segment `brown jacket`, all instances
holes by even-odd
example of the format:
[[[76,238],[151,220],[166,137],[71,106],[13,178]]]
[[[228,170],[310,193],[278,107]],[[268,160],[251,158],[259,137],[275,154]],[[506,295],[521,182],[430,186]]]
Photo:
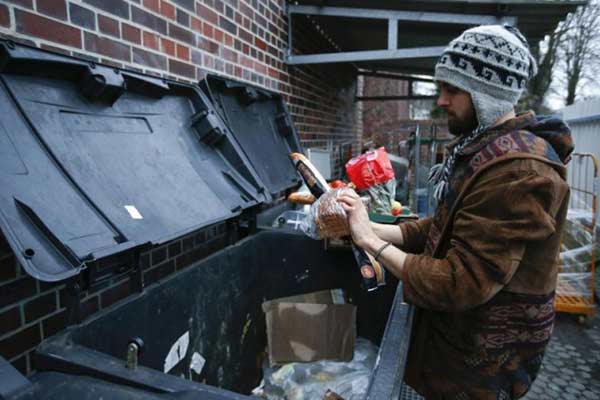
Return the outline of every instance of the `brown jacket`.
[[[451,191],[437,209],[434,217],[401,225],[406,251],[413,253],[407,257],[402,274],[406,301],[418,306],[409,356],[406,381],[428,399],[477,399],[518,398],[526,393],[540,368],[544,350],[552,330],[554,318],[554,302],[561,234],[568,206],[569,188],[566,182],[564,162],[573,148],[567,127],[554,120],[541,122],[532,113],[518,117],[485,134],[481,140],[465,149],[458,160],[451,181]],[[546,129],[539,137],[533,134],[541,125]]]

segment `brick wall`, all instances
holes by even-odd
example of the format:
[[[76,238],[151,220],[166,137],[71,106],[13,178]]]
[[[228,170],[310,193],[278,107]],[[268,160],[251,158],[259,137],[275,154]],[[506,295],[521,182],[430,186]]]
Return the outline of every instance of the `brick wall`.
[[[401,127],[395,126],[400,122],[407,121],[410,117],[408,101],[387,101],[365,101],[362,106],[363,125],[364,137],[365,140],[374,140],[378,145],[385,146],[389,152],[394,152],[396,141],[394,143],[393,139],[400,139],[403,135],[390,135]],[[365,77],[362,81],[362,96],[387,96],[408,95],[408,83],[404,81],[373,77]]]
[[[287,25],[283,0],[57,0],[0,0],[0,37],[69,55],[167,78],[195,82],[210,72],[249,82],[282,94],[288,105],[301,139],[305,146],[330,146],[333,150],[335,171],[341,171],[338,147],[358,149],[357,111],[353,98],[356,81],[352,71],[342,66],[318,66],[289,68],[283,61],[287,42]],[[38,342],[66,327],[68,294],[64,282],[51,284],[38,281],[28,276],[18,264],[6,242],[0,233],[0,355],[8,359],[21,371],[28,374],[35,369],[32,354]],[[222,224],[207,228],[142,254],[141,259],[145,284],[150,284],[192,264],[224,246],[226,242],[226,227]],[[129,277],[123,276],[84,291],[81,296],[81,311],[84,318],[125,298],[131,293]],[[310,18],[299,20],[295,51],[311,52],[331,50]]]

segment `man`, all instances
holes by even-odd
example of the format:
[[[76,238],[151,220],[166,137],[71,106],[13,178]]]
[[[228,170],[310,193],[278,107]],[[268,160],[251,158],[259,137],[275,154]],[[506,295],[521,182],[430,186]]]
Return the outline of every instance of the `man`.
[[[348,215],[354,241],[381,262],[404,283],[404,300],[417,306],[405,381],[428,399],[510,399],[522,397],[529,389],[539,370],[554,322],[554,303],[561,233],[566,215],[569,195],[565,166],[573,147],[568,127],[555,118],[538,118],[531,112],[515,116],[514,107],[535,67],[525,40],[515,27],[495,25],[469,29],[452,41],[436,65],[435,77],[440,89],[438,105],[447,111],[449,130],[456,138],[448,147],[443,165],[434,168],[431,174],[439,204],[433,217],[396,226],[370,224],[364,207],[354,192],[339,198]]]

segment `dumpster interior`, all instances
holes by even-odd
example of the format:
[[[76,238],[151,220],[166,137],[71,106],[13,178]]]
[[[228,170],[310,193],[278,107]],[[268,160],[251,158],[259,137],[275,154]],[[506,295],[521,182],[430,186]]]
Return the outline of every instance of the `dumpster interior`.
[[[42,281],[65,281],[70,289],[85,289],[128,274],[137,293],[82,322],[78,321],[79,292],[75,291],[67,308],[73,325],[45,341],[36,349],[35,366],[38,372],[28,390],[54,398],[44,386],[63,387],[66,398],[85,398],[75,393],[87,385],[100,393],[113,385],[115,399],[119,391],[137,391],[177,395],[202,394],[201,398],[245,398],[261,381],[267,342],[265,317],[260,305],[266,300],[326,289],[342,288],[357,309],[357,335],[381,346],[370,387],[376,398],[392,398],[401,389],[412,314],[402,302],[401,288],[394,279],[374,293],[365,292],[350,248],[330,248],[280,224],[272,229],[282,207],[281,199],[301,183],[288,154],[302,150],[285,104],[278,94],[210,75],[197,85],[174,82],[0,41],[0,152],[0,228],[26,272]],[[230,246],[152,285],[144,286],[140,253],[199,229],[225,221]]]
[[[167,355],[180,338],[186,334],[189,339],[180,361],[168,372],[173,375],[246,394],[259,384],[265,359],[266,337],[265,320],[261,305],[265,300],[324,289],[341,287],[347,292],[357,308],[358,335],[379,344],[383,333],[395,287],[391,285],[374,295],[362,290],[351,253],[346,251],[340,253],[324,251],[322,243],[293,233],[286,234],[272,231],[260,233],[226,249],[165,281],[147,288],[143,294],[107,311],[43,344],[38,350],[44,365],[52,365],[57,358],[100,374],[119,374],[119,370],[108,370],[106,365],[119,364],[124,366],[128,343],[133,338],[140,337],[146,345],[139,359],[140,365],[164,372]],[[144,375],[130,377],[142,386],[159,390],[155,381],[144,381]],[[206,360],[200,373],[193,370],[194,353]],[[72,344],[85,351],[87,358],[75,358],[72,354]],[[114,357],[109,364],[105,358],[95,358],[93,351],[101,352]]]

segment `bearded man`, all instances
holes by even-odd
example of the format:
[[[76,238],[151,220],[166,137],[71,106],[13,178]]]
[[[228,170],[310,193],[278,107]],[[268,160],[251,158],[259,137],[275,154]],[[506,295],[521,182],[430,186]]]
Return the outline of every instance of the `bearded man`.
[[[516,28],[506,25],[488,25],[467,30],[449,44],[436,65],[435,78],[440,90],[438,105],[447,111],[449,131],[457,137],[448,145],[444,162],[431,170],[430,179],[434,185],[438,205],[433,217],[394,226],[372,224],[358,196],[353,191],[339,199],[348,214],[353,240],[403,281],[405,302],[417,305],[405,381],[428,399],[516,399],[526,394],[538,373],[554,324],[554,302],[561,235],[567,212],[569,193],[565,167],[573,147],[568,127],[557,118],[537,117],[532,112],[516,115],[513,109],[528,81],[537,71],[526,41]]]

